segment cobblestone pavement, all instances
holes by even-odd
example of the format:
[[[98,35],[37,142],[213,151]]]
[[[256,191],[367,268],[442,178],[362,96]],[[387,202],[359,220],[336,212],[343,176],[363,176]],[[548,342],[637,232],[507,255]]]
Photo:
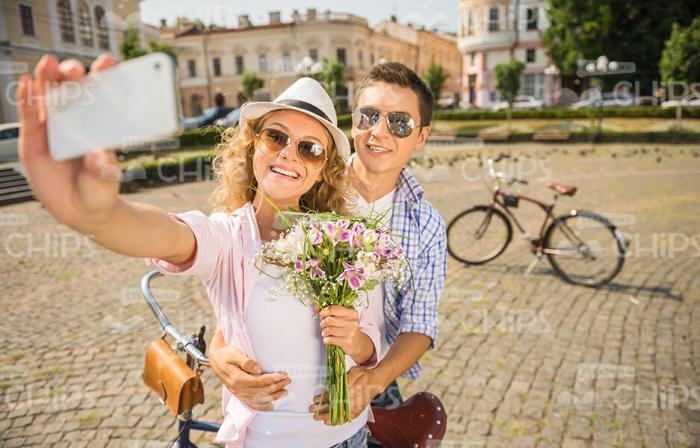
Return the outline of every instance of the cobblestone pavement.
[[[553,146],[517,146],[516,174],[530,178],[530,185],[520,190],[535,197],[551,198],[543,183],[550,179],[579,185],[576,197],[559,199],[559,212],[575,206],[609,214],[631,240],[630,254],[620,275],[607,287],[592,289],[563,284],[544,260],[526,278],[523,274],[532,257],[525,242],[517,238],[501,258],[481,267],[467,267],[449,259],[447,286],[440,307],[440,334],[436,350],[424,356],[424,377],[414,382],[401,380],[404,397],[425,389],[440,396],[448,411],[448,432],[444,446],[545,447],[700,447],[700,259],[700,147],[615,146],[589,151],[587,146]],[[36,201],[0,208],[0,227],[2,292],[0,296],[0,446],[164,446],[177,435],[174,420],[140,381],[146,343],[160,335],[156,322],[139,295],[139,280],[147,270],[142,261],[108,253],[66,228],[54,223]],[[487,200],[489,194],[480,181],[475,157],[446,165],[449,153],[435,152],[415,172],[424,179],[427,195],[448,221],[462,209]],[[157,279],[154,291],[175,324],[191,332],[201,324],[214,328],[203,287],[193,278]],[[155,204],[174,212],[197,208],[210,211],[205,199],[213,184],[204,182],[146,190],[130,195],[129,199]],[[219,420],[219,387],[210,371],[204,374],[207,396],[197,415],[213,421]],[[535,234],[537,211],[521,206],[517,211]],[[471,150],[485,157],[489,149]],[[210,441],[209,435],[199,435],[200,442]]]

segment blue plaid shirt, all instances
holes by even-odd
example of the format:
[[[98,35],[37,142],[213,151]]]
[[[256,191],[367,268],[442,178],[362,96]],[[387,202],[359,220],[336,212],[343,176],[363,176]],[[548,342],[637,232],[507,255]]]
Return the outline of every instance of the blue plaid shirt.
[[[391,232],[402,237],[400,242],[404,249],[411,268],[408,281],[399,289],[389,283],[384,284],[385,299],[384,314],[386,322],[386,339],[392,345],[399,334],[409,332],[423,333],[432,339],[430,348],[434,348],[438,331],[438,304],[444,285],[446,273],[446,234],[444,221],[435,208],[424,199],[424,190],[415,178],[404,167],[399,176],[394,195],[391,222]],[[417,379],[421,373],[421,363],[417,362],[402,375],[411,379]]]

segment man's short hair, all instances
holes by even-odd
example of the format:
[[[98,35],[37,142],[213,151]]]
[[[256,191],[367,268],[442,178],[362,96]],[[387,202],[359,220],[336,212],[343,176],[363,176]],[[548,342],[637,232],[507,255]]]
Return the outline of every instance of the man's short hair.
[[[415,92],[419,101],[420,126],[428,126],[431,122],[434,100],[432,92],[417,73],[403,64],[396,62],[388,62],[375,65],[359,83],[355,95],[354,104],[356,104],[360,94],[366,88],[373,82],[382,82],[388,84],[392,84],[408,88]]]

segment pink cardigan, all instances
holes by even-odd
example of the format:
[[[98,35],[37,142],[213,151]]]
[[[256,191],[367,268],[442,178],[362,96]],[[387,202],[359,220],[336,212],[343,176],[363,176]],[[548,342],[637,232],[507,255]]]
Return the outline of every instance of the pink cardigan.
[[[217,320],[223,331],[226,344],[237,346],[250,357],[255,359],[247,323],[247,309],[254,286],[259,277],[259,271],[255,265],[255,255],[260,247],[261,242],[252,204],[248,203],[231,213],[214,213],[208,217],[200,211],[191,211],[172,216],[188,225],[194,234],[197,245],[195,259],[191,267],[184,270],[162,260],[148,258],[146,262],[167,275],[197,275],[205,284]],[[222,390],[222,408],[224,419],[215,439],[216,443],[225,443],[228,448],[243,448],[247,427],[258,412],[242,403],[224,386]],[[381,352],[379,331],[368,308],[360,310],[360,330],[369,336],[375,346],[375,355],[364,366],[373,367],[377,361],[377,354]],[[369,420],[374,421],[370,409]]]

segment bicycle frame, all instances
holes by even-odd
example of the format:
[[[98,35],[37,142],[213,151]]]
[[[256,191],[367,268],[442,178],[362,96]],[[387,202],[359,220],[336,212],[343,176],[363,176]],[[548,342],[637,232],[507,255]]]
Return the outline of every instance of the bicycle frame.
[[[553,212],[558,196],[554,195],[554,202],[550,204],[545,203],[536,199],[526,196],[518,194],[508,194],[500,190],[502,189],[500,183],[494,190],[489,206],[493,208],[499,206],[514,223],[522,235],[530,241],[533,253],[537,253],[542,250],[544,233],[549,223],[555,219]],[[544,211],[545,217],[539,229],[538,237],[533,239],[519,222],[515,215],[510,209],[505,200],[509,196],[534,204]]]

